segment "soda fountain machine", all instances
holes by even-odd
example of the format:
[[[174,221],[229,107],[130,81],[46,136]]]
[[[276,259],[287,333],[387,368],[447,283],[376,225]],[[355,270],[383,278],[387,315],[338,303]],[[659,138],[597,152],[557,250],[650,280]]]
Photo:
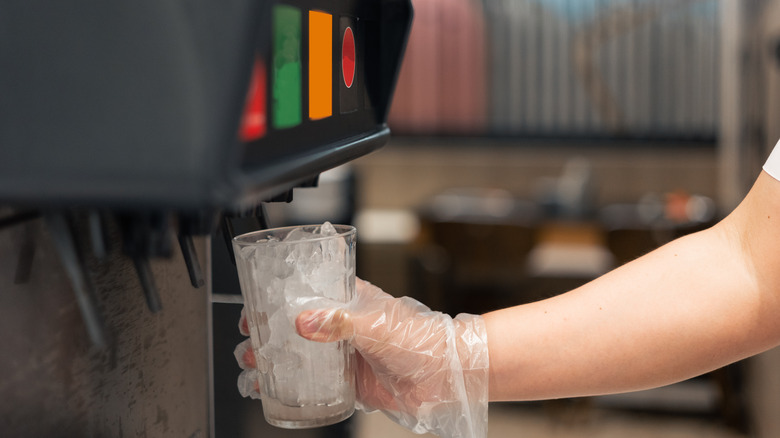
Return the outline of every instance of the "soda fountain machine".
[[[233,236],[235,222],[248,219],[264,227],[263,203],[293,198],[293,188],[317,185],[318,174],[379,148],[388,139],[387,114],[413,14],[409,0],[255,0],[21,1],[0,2],[0,322],[0,436],[214,436],[214,412],[210,292],[212,287],[211,235]]]

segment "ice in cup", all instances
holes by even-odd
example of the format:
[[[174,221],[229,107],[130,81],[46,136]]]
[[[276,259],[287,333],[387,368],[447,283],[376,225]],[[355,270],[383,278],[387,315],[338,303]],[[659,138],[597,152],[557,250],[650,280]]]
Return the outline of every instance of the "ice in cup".
[[[252,346],[258,367],[263,410],[267,423],[284,428],[308,428],[336,423],[351,416],[355,406],[354,351],[347,341],[328,343],[313,342],[300,337],[295,330],[295,319],[302,310],[327,307],[352,300],[355,292],[355,250],[356,228],[349,226],[326,223],[322,225],[288,227],[252,232],[234,238],[233,245]]]

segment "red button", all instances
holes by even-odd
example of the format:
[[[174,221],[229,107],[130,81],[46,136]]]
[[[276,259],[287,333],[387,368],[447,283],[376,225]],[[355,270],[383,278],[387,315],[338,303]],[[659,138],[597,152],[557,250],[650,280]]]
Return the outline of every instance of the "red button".
[[[355,75],[356,59],[355,43],[353,31],[350,27],[347,27],[345,31],[342,46],[342,70],[344,82],[347,88],[351,88],[354,82]]]
[[[266,71],[265,64],[258,58],[254,65],[244,113],[241,121],[240,134],[242,141],[247,142],[256,140],[264,136],[266,132]]]

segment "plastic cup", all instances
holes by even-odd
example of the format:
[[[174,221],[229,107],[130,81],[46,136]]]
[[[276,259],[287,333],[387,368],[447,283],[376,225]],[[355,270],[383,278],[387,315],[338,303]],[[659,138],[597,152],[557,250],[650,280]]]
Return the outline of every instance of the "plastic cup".
[[[355,402],[355,352],[347,341],[319,343],[304,339],[296,333],[294,320],[302,310],[326,307],[348,302],[355,295],[355,248],[356,230],[353,226],[327,224],[289,227],[252,232],[234,238],[233,245],[252,346],[258,367],[263,412],[267,422],[272,425],[292,429],[326,426],[343,420],[353,415]]]

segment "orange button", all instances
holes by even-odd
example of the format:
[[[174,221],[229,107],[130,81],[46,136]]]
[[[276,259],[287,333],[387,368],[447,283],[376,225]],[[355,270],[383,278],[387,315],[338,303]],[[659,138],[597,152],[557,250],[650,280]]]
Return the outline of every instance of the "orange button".
[[[313,120],[326,118],[332,116],[333,112],[333,68],[332,64],[333,48],[333,23],[331,14],[317,11],[309,11],[309,117]]]

